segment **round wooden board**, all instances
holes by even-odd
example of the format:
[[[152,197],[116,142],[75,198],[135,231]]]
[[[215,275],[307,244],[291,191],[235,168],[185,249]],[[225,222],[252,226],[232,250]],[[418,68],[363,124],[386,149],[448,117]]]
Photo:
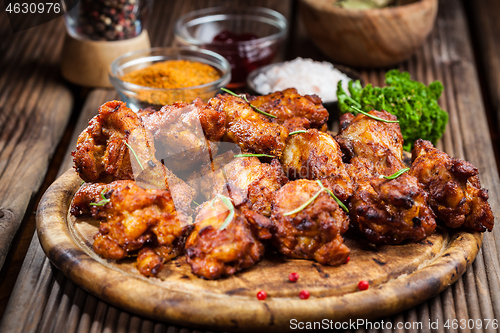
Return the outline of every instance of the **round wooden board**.
[[[351,259],[348,264],[337,267],[326,267],[311,261],[285,259],[269,248],[264,259],[253,267],[228,278],[212,281],[200,279],[191,274],[189,266],[183,257],[177,258],[166,265],[158,278],[145,278],[138,273],[132,260],[118,263],[101,259],[92,250],[92,237],[97,230],[98,222],[91,219],[75,219],[68,214],[70,204],[74,194],[81,184],[81,180],[74,170],[69,170],[53,183],[41,200],[37,214],[37,228],[40,241],[47,256],[63,273],[80,286],[101,299],[123,309],[152,318],[194,327],[255,332],[256,330],[277,332],[290,330],[291,319],[304,322],[328,320],[341,321],[358,318],[373,319],[394,314],[414,306],[436,295],[456,281],[473,261],[481,245],[482,239],[481,233],[455,232],[439,229],[431,236],[421,242],[406,245],[373,247],[351,236],[346,236],[346,242],[351,249]],[[370,288],[365,291],[357,291],[357,285],[360,280],[369,280]],[[308,300],[301,300],[298,296],[301,289],[306,289],[312,294]],[[295,283],[288,282],[288,274],[296,271],[301,278]],[[265,290],[269,297],[264,301],[257,300],[256,293],[260,290]]]

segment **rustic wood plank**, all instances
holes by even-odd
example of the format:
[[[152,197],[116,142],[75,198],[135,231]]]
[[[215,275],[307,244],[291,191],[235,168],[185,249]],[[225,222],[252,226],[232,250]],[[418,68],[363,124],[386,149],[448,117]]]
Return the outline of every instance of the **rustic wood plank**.
[[[490,108],[492,136],[497,145],[497,153],[500,148],[500,136],[498,130],[500,126],[500,36],[498,32],[500,31],[500,22],[497,15],[500,11],[500,1],[478,0],[465,0],[466,7],[469,12],[472,19],[471,25],[474,39],[478,48],[478,66],[481,73],[485,80],[484,84],[485,88],[485,95],[487,99],[487,104]]]
[[[19,36],[13,37],[9,47],[16,49],[17,38],[21,39],[21,56],[8,62],[9,69],[0,73],[0,81],[8,81],[7,89],[2,89],[0,96],[0,213],[0,268],[2,267],[13,239],[20,225],[32,196],[37,191],[43,180],[52,154],[58,143],[71,114],[73,98],[69,90],[61,80],[54,69],[57,63],[63,35],[54,34],[55,29],[61,28],[62,20],[57,20],[35,29],[21,32]],[[47,40],[48,47],[32,41],[27,46],[23,43],[30,38],[36,37],[40,33],[50,33],[52,37]],[[10,73],[14,68],[17,73]]]

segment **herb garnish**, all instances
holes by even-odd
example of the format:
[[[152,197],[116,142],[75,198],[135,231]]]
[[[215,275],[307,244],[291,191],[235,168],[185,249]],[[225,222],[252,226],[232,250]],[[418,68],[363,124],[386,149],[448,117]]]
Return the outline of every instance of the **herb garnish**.
[[[398,120],[392,121],[394,120],[388,120],[369,114],[369,113],[362,110],[356,107],[351,105],[350,107],[355,110],[362,114],[371,118],[378,121],[389,123],[399,123],[399,121]]]
[[[227,197],[223,195],[219,194],[217,194],[217,196],[212,200],[210,205],[213,209],[213,205],[216,199],[220,199],[226,206],[229,210],[230,212],[228,216],[226,218],[224,222],[220,227],[219,230],[224,230],[229,224],[233,219],[235,214],[235,210],[233,205],[230,199]]]
[[[275,158],[275,156],[266,154],[252,154],[248,153],[250,154],[235,154],[234,156],[235,158],[240,157],[264,157]]]
[[[247,98],[245,94],[243,94],[239,95],[225,88],[219,88],[223,91],[230,94],[231,95],[241,98],[247,102],[254,110],[260,113],[273,118],[277,118],[276,116],[265,112],[250,103]]]
[[[142,170],[144,170],[144,168],[133,148],[126,142],[124,140],[125,145],[131,150],[134,156]]]
[[[291,132],[290,131],[289,136],[300,133],[307,133],[307,131],[305,130],[299,130],[295,131]]]
[[[400,170],[389,176],[380,175],[379,178],[384,178],[388,180],[392,180],[395,179],[404,173],[410,170],[410,168],[404,168]]]
[[[345,205],[335,196],[333,192],[323,186],[322,182],[320,180],[316,180],[319,185],[321,188],[317,193],[302,205],[296,209],[290,212],[283,214],[283,216],[289,216],[297,213],[301,211],[307,207],[310,204],[324,191],[326,191],[339,205],[339,206],[347,212],[349,212],[349,211]]]
[[[110,199],[105,197],[105,192],[107,192],[107,189],[103,189],[100,194],[102,198],[103,199],[96,203],[90,203],[91,206],[103,206],[110,202],[112,200]]]
[[[438,81],[433,82],[427,86],[420,82],[411,80],[409,73],[392,70],[385,73],[387,87],[374,87],[370,84],[363,88],[359,81],[349,81],[349,88],[350,96],[345,92],[339,82],[337,89],[338,105],[342,114],[350,112],[356,114],[350,106],[353,105],[367,112],[371,110],[384,110],[398,117],[404,142],[404,150],[410,151],[415,141],[420,138],[431,141],[435,145],[444,132],[448,121],[448,114],[438,105],[438,100],[443,90],[443,85]]]

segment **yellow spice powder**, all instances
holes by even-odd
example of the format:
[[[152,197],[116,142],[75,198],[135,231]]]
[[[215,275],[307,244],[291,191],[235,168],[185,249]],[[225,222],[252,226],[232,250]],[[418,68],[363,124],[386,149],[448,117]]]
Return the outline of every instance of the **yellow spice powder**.
[[[163,62],[156,63],[143,69],[138,70],[125,74],[122,78],[123,81],[143,86],[155,88],[165,88],[170,89],[191,87],[201,85],[212,82],[220,78],[220,74],[216,69],[209,65],[194,61],[182,60],[171,60]]]

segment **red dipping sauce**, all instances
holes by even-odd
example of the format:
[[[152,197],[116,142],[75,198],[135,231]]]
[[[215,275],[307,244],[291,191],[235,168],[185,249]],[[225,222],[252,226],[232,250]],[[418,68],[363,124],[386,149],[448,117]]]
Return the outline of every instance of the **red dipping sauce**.
[[[221,55],[227,59],[231,66],[231,73],[232,77],[229,86],[233,88],[244,86],[247,75],[255,69],[261,67],[270,63],[274,57],[277,51],[277,46],[271,47],[268,43],[250,42],[258,39],[257,35],[250,33],[242,33],[238,34],[225,30],[218,33],[213,39],[211,44],[206,45],[207,48]]]

